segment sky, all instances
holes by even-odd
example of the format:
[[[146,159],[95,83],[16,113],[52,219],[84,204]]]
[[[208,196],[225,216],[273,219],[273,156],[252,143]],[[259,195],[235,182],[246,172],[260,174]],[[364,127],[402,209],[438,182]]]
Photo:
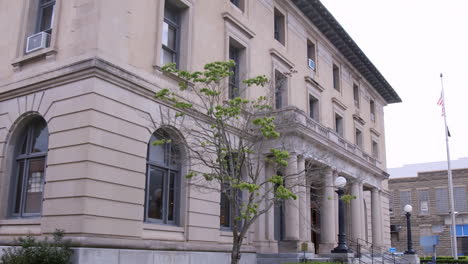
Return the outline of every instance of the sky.
[[[441,80],[439,74],[443,73],[443,83],[445,90],[445,101],[448,127],[452,136],[449,141],[451,160],[468,157],[468,0],[461,0],[321,0],[322,2],[374,64],[401,97],[403,102],[389,105],[384,108],[385,116],[385,131],[388,168],[400,167],[406,164],[421,163],[447,160],[445,140],[444,120],[441,114],[441,107],[436,105],[441,93]]]

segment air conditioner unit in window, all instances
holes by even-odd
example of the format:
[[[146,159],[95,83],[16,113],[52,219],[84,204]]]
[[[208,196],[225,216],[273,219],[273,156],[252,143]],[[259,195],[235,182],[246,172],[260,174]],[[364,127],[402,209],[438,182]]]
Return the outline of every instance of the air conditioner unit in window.
[[[50,43],[50,34],[46,32],[40,32],[33,35],[32,35],[27,38],[26,53],[28,53],[41,49],[48,47]]]
[[[315,64],[314,60],[309,58],[308,61],[308,65],[310,69],[315,70]]]

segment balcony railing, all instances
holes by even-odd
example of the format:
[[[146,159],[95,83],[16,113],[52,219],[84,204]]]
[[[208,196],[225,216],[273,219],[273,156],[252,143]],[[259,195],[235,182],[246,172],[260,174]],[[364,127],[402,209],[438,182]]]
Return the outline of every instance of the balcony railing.
[[[340,148],[351,154],[355,155],[363,159],[369,163],[377,167],[381,168],[381,162],[366,153],[360,148],[356,145],[346,140],[331,129],[323,126],[313,119],[309,117],[306,113],[299,109],[294,107],[288,107],[278,111],[277,118],[278,123],[289,126],[300,125],[304,126],[309,130],[316,133],[320,136],[336,144]]]

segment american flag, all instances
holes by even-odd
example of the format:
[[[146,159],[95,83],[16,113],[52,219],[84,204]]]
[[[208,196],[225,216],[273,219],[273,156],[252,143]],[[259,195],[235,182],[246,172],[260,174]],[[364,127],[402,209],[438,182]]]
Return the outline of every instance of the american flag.
[[[445,112],[444,99],[443,93],[442,91],[439,99],[437,102],[437,106],[438,105],[442,107],[442,112],[441,116],[445,116]],[[451,137],[450,131],[449,130],[447,126],[447,136],[450,137]]]
[[[444,99],[442,91],[439,99],[437,102],[437,106],[438,105],[442,107],[442,114],[440,115],[444,116],[445,114]]]

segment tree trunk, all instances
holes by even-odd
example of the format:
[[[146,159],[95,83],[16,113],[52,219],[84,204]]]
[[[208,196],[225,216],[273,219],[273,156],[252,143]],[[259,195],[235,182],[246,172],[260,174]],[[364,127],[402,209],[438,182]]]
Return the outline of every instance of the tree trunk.
[[[239,237],[236,240],[234,237],[233,241],[233,245],[231,255],[231,264],[239,264],[241,256],[240,249],[241,249],[242,239],[243,238]]]

